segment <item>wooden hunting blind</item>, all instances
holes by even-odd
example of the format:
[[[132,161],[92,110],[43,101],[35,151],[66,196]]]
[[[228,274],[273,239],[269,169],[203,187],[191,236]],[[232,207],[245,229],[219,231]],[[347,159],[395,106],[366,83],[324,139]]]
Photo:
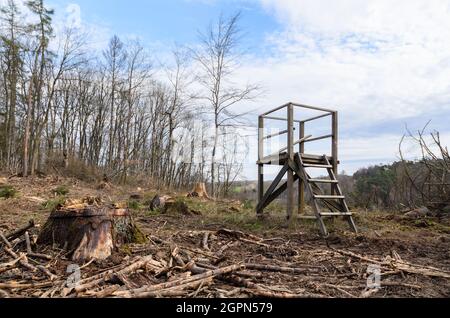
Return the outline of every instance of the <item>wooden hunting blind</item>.
[[[259,116],[258,149],[258,197],[257,214],[262,215],[267,206],[287,191],[287,218],[292,220],[294,207],[294,183],[298,181],[298,213],[304,216],[305,208],[305,190],[309,196],[314,215],[318,222],[322,234],[328,237],[328,232],[324,223],[324,218],[331,217],[345,217],[353,231],[358,232],[337,177],[338,173],[338,111],[293,103],[289,103]],[[331,117],[331,134],[324,135],[315,137],[306,133],[306,125],[327,117]],[[331,140],[331,155],[305,154],[305,144],[327,139]],[[287,135],[287,146],[274,153],[265,155],[265,145],[267,141],[273,138]],[[281,170],[267,190],[264,189],[264,165],[282,166]],[[267,127],[265,123],[269,121],[283,121],[287,123],[286,129],[269,135],[265,134]],[[317,116],[303,119],[295,118],[295,109],[301,109],[318,112]],[[311,178],[310,169],[323,169],[328,178]],[[286,110],[286,116],[276,117],[273,113],[278,113]],[[294,137],[298,125],[298,139]],[[283,178],[287,173],[287,181],[282,183]]]

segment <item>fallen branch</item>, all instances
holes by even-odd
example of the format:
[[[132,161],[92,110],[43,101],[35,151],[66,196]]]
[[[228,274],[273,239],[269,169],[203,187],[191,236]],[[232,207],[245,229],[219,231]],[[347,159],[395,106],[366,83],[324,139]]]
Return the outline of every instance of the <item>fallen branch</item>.
[[[202,244],[202,248],[208,251],[210,251],[210,249],[208,245],[208,239],[210,235],[210,233],[209,232],[205,232],[203,237]]]
[[[9,240],[13,240],[23,235],[27,231],[35,226],[34,220],[30,220],[28,224],[29,225],[23,226],[25,227],[20,228],[15,231],[11,233],[6,235],[6,238]]]
[[[0,273],[2,273],[10,270],[16,267],[18,262],[25,257],[25,254],[22,254],[20,257],[8,263],[0,264]]]
[[[25,240],[26,244],[27,252],[28,255],[32,253],[31,244],[30,240],[29,233],[27,230],[24,235],[25,236]]]
[[[151,265],[155,271],[162,267],[160,263],[154,260],[153,260],[152,256],[146,256],[126,267],[117,272],[113,271],[108,271],[99,275],[99,278],[94,279],[87,282],[83,284],[80,284],[74,288],[76,293],[80,293],[103,283],[111,280],[114,276],[119,275],[125,275],[147,266]]]
[[[34,283],[22,283],[14,282],[11,282],[7,283],[0,283],[0,288],[9,289],[24,289],[41,288],[50,287],[57,283],[56,282],[52,282]]]
[[[286,267],[272,265],[256,264],[245,264],[246,269],[253,270],[267,271],[274,272],[286,273],[299,274],[303,274],[311,272],[309,269],[298,268]]]
[[[139,288],[131,290],[125,291],[121,291],[114,293],[114,296],[130,298],[135,297],[151,297],[156,291],[168,289],[172,287],[178,286],[178,287],[195,282],[199,282],[207,279],[226,274],[236,271],[241,270],[245,268],[245,266],[241,264],[226,267],[215,270],[208,271],[204,273],[192,276],[186,279],[175,280],[173,281],[155,285],[146,286]]]

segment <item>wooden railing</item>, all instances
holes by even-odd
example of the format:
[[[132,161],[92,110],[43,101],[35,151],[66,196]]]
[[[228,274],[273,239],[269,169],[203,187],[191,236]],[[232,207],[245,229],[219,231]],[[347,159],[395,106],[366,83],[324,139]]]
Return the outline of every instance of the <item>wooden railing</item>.
[[[264,159],[272,156],[276,156],[287,151],[287,158],[293,161],[296,151],[301,155],[305,154],[305,144],[321,140],[331,139],[331,162],[335,174],[338,175],[338,112],[333,110],[317,107],[294,103],[288,103],[263,114],[259,116],[258,133],[258,175],[259,189],[263,189],[264,179]],[[305,134],[306,125],[310,123],[329,116],[331,116],[331,134],[316,137]],[[287,146],[281,149],[277,152],[268,156],[264,155],[265,146],[264,148],[265,141],[282,135],[287,135]],[[264,136],[265,122],[267,120],[286,121],[287,125],[286,130]],[[306,119],[298,119],[294,118],[294,108],[300,108],[322,112],[322,114]],[[272,116],[273,113],[281,111],[286,108],[286,117],[280,117]],[[296,128],[297,124],[299,133],[297,141],[294,135]],[[262,191],[259,191],[259,199],[261,200],[263,195]],[[288,173],[288,179],[293,178],[292,173]],[[298,152],[294,149],[298,144]],[[321,156],[324,154],[318,154]]]

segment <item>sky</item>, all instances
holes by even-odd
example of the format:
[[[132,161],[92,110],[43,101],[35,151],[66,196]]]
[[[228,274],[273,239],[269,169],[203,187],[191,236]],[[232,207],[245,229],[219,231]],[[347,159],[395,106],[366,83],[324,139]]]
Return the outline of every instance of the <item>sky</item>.
[[[116,34],[123,38],[138,38],[157,58],[163,58],[175,44],[194,45],[198,42],[198,31],[204,29],[221,14],[230,15],[238,11],[242,12],[241,26],[246,35],[241,47],[247,52],[235,76],[237,83],[257,82],[265,89],[262,97],[255,102],[241,104],[238,109],[251,111],[251,121],[257,122],[257,115],[290,101],[339,110],[340,134],[340,169],[352,174],[361,167],[398,161],[398,145],[407,127],[413,131],[421,128],[430,120],[429,130],[439,130],[444,144],[450,143],[450,0],[216,0],[47,0],[56,12],[55,20],[62,24],[68,21],[90,32],[90,39],[93,49],[103,49],[112,35]],[[246,179],[256,179],[256,138],[250,139],[250,151],[244,172]],[[319,135],[322,126],[307,127],[307,134]],[[418,150],[408,145],[406,150],[414,156]]]

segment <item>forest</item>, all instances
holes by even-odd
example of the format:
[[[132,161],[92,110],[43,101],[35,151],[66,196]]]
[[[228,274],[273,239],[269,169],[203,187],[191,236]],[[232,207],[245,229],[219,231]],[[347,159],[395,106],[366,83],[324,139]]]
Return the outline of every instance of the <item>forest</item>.
[[[26,1],[26,13],[20,11],[15,1],[11,0],[2,9],[0,111],[1,124],[0,145],[0,161],[4,171],[26,177],[42,173],[61,173],[92,180],[103,177],[124,183],[132,176],[150,178],[162,186],[184,187],[195,181],[208,181],[214,187],[211,192],[218,194],[225,191],[242,170],[236,158],[236,127],[245,122],[244,115],[233,111],[233,106],[239,102],[252,100],[259,94],[257,85],[240,86],[229,84],[237,65],[237,46],[240,35],[238,14],[229,19],[222,18],[199,36],[203,45],[193,48],[175,47],[168,63],[156,63],[150,53],[136,39],[123,42],[115,35],[100,53],[93,53],[88,44],[87,34],[82,34],[74,27],[66,26],[56,34],[52,23],[53,11],[47,8],[43,0]],[[32,19],[23,19],[25,15],[33,14]],[[182,128],[183,133],[175,133]]]

